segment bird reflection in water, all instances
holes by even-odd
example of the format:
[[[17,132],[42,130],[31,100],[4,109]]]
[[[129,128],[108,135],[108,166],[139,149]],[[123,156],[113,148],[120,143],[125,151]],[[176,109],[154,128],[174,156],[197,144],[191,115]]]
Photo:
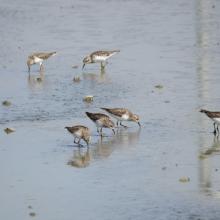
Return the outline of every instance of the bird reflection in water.
[[[45,77],[44,71],[43,69],[39,71],[39,75],[36,76],[35,74],[28,75],[28,84],[31,89],[40,88],[43,86],[44,81]]]
[[[89,166],[90,162],[90,148],[88,147],[84,148],[80,147],[78,147],[73,150],[73,155],[71,159],[69,160],[67,164],[73,167],[81,168],[85,168],[85,167]]]
[[[213,142],[212,145],[201,152],[200,151],[199,159],[200,157],[199,164],[199,179],[200,187],[201,191],[207,195],[220,198],[220,194],[219,190],[216,189],[213,178],[217,179],[215,173],[219,170],[215,167],[213,167],[213,160],[214,160],[213,156],[215,156],[220,155],[220,144],[219,137],[217,136],[213,138]],[[204,145],[203,148],[204,150]]]
[[[73,155],[67,164],[74,167],[80,168],[84,168],[90,165],[91,161],[94,160],[104,159],[109,157],[115,149],[122,149],[122,148],[127,150],[129,147],[133,147],[138,142],[141,129],[140,127],[138,130],[132,131],[127,130],[129,129],[124,129],[122,128],[117,130],[116,135],[109,137],[103,136],[105,137],[95,136],[99,138],[98,139],[96,144],[92,144],[89,148],[85,147],[86,148],[79,147],[73,150]]]
[[[85,80],[89,80],[100,83],[105,82],[110,82],[109,74],[106,74],[106,73],[105,69],[100,69],[100,72],[98,73],[91,73],[93,72],[87,73],[83,72],[82,75]]]

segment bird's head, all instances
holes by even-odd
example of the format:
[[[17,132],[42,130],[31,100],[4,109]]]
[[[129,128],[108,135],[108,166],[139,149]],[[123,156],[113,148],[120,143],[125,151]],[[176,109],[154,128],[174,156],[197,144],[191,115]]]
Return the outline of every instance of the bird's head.
[[[83,60],[83,65],[82,70],[84,68],[86,64],[92,63],[92,60],[90,55],[86,56]]]

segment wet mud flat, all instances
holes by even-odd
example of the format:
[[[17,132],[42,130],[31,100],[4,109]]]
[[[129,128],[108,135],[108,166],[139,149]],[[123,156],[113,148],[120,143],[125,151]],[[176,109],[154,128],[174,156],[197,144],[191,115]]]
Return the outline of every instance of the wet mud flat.
[[[218,58],[220,53],[219,44],[220,28],[219,5],[218,1],[183,1],[169,3],[165,1],[97,1],[93,2],[87,1],[49,1],[27,2],[22,0],[18,2],[9,1],[5,2],[1,1],[0,17],[1,33],[0,76],[0,171],[1,175],[0,192],[0,219],[63,219],[67,220],[76,218],[81,220],[98,219],[140,219],[177,220],[181,219],[196,220],[219,220],[220,190],[220,167],[219,162],[220,140],[212,135],[212,122],[198,112],[200,108],[219,109],[219,65]],[[141,128],[132,123],[126,123],[129,128],[119,128],[114,136],[106,128],[104,138],[98,136],[94,124],[85,116],[85,111],[102,112],[99,107],[123,107],[127,107],[140,116]],[[82,60],[85,55],[97,49],[121,49],[120,53],[110,59],[104,73],[100,71],[98,64],[89,65],[82,71]],[[76,124],[84,124],[92,129],[92,141],[89,148],[76,146],[64,127]],[[58,54],[46,62],[44,75],[39,75],[38,66],[33,66],[30,78],[27,72],[26,59],[29,54],[35,51],[53,51],[57,50]],[[93,102],[84,102],[83,97],[93,95]],[[4,129],[8,127],[16,131],[6,134]],[[74,82],[74,77],[80,76],[80,82]],[[7,100],[11,104],[1,103]]]

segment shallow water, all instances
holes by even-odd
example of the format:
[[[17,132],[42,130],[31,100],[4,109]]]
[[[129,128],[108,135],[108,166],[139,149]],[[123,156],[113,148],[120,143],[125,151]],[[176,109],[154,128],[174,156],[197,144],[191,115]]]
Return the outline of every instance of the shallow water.
[[[219,84],[218,86],[220,64],[218,60],[220,52],[220,6],[218,0],[170,1],[131,0],[93,1],[84,0],[70,1],[27,1],[21,0],[15,1],[1,1],[0,13],[1,37],[1,59],[0,101],[8,100],[12,102],[10,107],[0,106],[0,171],[1,175],[0,192],[0,219],[31,219],[30,212],[36,213],[35,219],[63,220],[78,219],[82,220],[95,219],[142,219],[174,220],[178,219],[201,220],[219,219],[220,191],[220,167],[219,163],[220,141],[212,136],[212,123],[203,115],[198,112],[201,107],[215,110],[220,109]],[[105,130],[105,138],[97,137],[95,125],[85,116],[85,111],[101,111],[99,107],[119,107],[124,106],[140,115],[142,127],[130,123],[128,129],[119,129],[114,137],[110,131]],[[99,64],[86,65],[85,71],[81,71],[82,59],[88,53],[100,49],[118,49],[122,51],[110,59],[104,73],[100,73]],[[92,130],[92,142],[89,148],[79,148],[73,144],[73,138],[64,130],[65,126],[79,123],[89,126]],[[26,59],[32,51],[55,51],[59,54],[45,62],[45,71],[43,75],[38,74],[38,65],[32,67],[32,75],[28,77]],[[82,101],[85,95],[94,95],[94,102],[89,104]],[[15,128],[16,132],[6,135],[3,130],[6,126]],[[178,180],[182,177],[189,177],[190,181],[184,184]],[[73,76],[80,76],[81,80],[78,84],[73,82]],[[74,65],[80,66],[75,70]],[[44,79],[39,82],[38,77]]]

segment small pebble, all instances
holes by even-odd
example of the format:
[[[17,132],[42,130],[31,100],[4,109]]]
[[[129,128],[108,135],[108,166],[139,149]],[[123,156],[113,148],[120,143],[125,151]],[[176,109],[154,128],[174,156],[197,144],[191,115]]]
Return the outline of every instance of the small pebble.
[[[11,102],[6,100],[2,102],[2,105],[6,106],[10,106],[11,104]]]
[[[39,78],[36,78],[37,82],[42,82],[43,81],[41,77],[37,77]]]
[[[73,79],[74,82],[80,82],[81,80],[79,76],[75,76]]]
[[[9,134],[16,131],[15,130],[14,128],[6,128],[4,129],[5,133]]]
[[[73,65],[72,67],[73,69],[77,69],[78,67],[78,65]]]
[[[36,213],[35,212],[31,212],[28,214],[32,217],[35,217],[36,215]]]
[[[84,102],[92,102],[93,100],[93,96],[91,95],[87,95],[89,96],[85,96],[83,99]]]
[[[190,178],[188,177],[181,177],[179,180],[179,182],[185,183],[190,181]]]
[[[155,85],[155,88],[159,89],[163,89],[163,85],[157,84],[159,85]]]

